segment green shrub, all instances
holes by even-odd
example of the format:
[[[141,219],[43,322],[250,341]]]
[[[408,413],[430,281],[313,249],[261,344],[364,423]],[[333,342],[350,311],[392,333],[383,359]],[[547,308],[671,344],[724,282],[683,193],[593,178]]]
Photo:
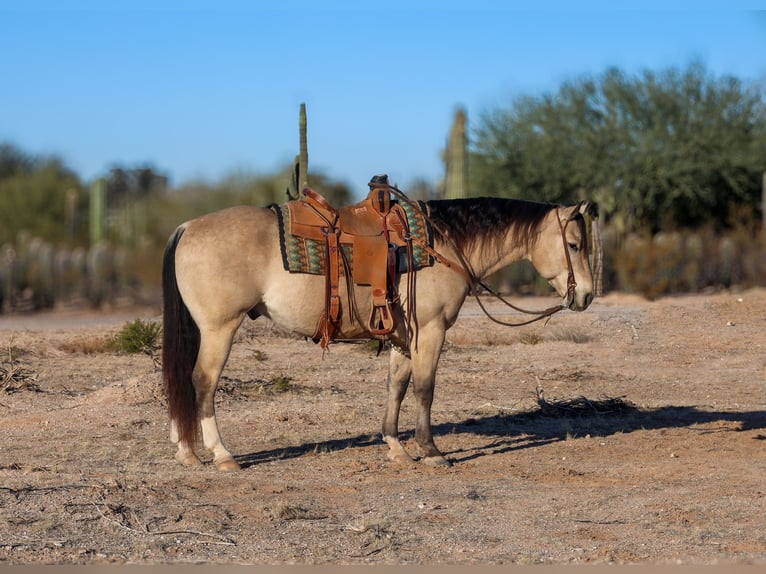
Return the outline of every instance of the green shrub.
[[[116,350],[127,353],[143,353],[152,354],[159,346],[159,337],[161,330],[161,324],[155,321],[142,321],[140,318],[125,324],[116,336],[114,342]]]

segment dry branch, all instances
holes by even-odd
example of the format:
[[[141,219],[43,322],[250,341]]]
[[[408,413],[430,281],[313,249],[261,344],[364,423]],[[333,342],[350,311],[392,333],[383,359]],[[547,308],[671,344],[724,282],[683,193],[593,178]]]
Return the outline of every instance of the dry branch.
[[[536,390],[538,407],[541,414],[548,416],[584,416],[626,414],[634,412],[637,407],[623,397],[608,397],[598,400],[591,400],[583,396],[571,399],[550,401],[545,398],[543,389],[539,386]]]
[[[18,365],[14,357],[12,339],[8,342],[8,358],[0,364],[0,390],[10,393],[22,390],[31,390],[36,392],[40,391],[37,381],[37,374],[29,370]]]
[[[223,535],[217,534],[185,529],[179,529],[155,531],[150,531],[147,525],[143,524],[141,529],[130,526],[131,522],[140,523],[137,515],[134,510],[121,504],[115,506],[102,501],[100,504],[104,505],[113,514],[119,515],[123,520],[118,520],[110,517],[101,510],[98,503],[94,502],[92,504],[101,518],[115,525],[132,533],[139,535],[159,536],[166,535],[179,535],[183,534],[218,539],[214,542],[203,542],[207,544],[218,544],[236,546],[237,542]],[[123,523],[127,520],[128,524]]]

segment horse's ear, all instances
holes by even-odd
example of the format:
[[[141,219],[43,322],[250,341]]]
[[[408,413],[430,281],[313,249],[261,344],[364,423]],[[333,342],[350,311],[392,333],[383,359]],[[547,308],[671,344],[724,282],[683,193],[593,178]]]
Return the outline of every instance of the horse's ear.
[[[580,214],[589,216],[595,219],[599,219],[599,213],[598,204],[594,202],[588,201],[582,201],[577,205],[577,210]]]

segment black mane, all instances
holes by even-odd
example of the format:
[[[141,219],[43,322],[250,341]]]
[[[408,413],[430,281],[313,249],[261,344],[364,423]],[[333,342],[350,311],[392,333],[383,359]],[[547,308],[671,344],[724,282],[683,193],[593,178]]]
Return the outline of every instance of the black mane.
[[[446,200],[434,200],[426,202],[434,228],[435,237],[444,241],[443,234],[464,253],[482,240],[485,246],[498,248],[510,230],[513,235],[513,241],[528,250],[537,239],[539,227],[544,218],[557,204],[491,197]]]

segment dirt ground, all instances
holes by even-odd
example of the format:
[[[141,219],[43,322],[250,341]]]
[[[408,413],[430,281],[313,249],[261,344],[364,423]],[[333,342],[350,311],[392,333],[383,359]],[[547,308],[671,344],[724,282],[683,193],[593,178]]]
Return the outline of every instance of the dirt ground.
[[[386,358],[365,345],[334,345],[325,356],[317,345],[281,333],[265,321],[248,322],[239,333],[216,398],[222,435],[245,469],[233,474],[219,473],[211,464],[187,469],[174,461],[158,370],[150,356],[85,351],[135,317],[159,320],[158,309],[102,314],[61,311],[42,315],[0,316],[0,365],[19,380],[0,389],[0,563],[11,564],[512,564],[766,564],[766,288],[649,301],[616,293],[596,301],[585,313],[563,312],[547,323],[512,330],[489,322],[471,301],[449,334],[440,365],[433,413],[436,442],[454,464],[449,469],[390,463],[379,434],[385,396]],[[415,412],[409,398],[405,402],[400,426],[409,440]],[[547,307],[551,300],[535,299],[522,302]]]

